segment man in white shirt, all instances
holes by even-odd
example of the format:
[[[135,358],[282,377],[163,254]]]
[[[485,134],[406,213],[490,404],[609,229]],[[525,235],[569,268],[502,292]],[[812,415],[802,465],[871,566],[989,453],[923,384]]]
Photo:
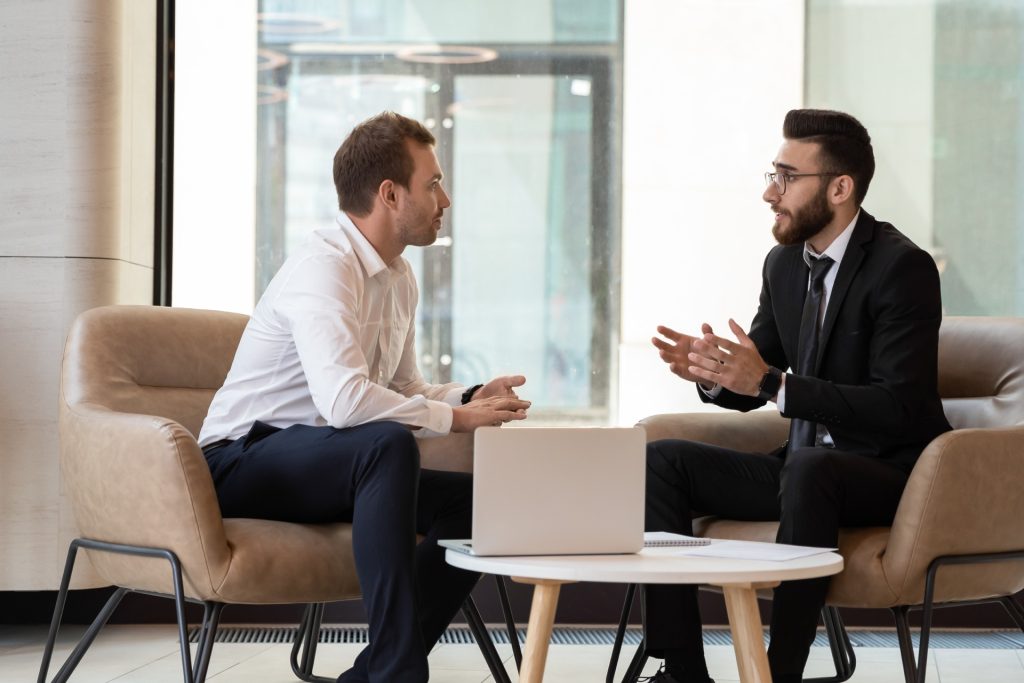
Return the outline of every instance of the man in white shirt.
[[[769,454],[748,453],[682,440],[655,441],[647,446],[647,529],[691,534],[693,512],[744,520],[779,520],[778,542],[836,548],[840,526],[890,525],[913,463],[933,437],[949,429],[937,391],[937,352],[941,307],[938,273],[933,259],[888,223],[878,221],[861,209],[875,166],[869,133],[853,116],[835,111],[792,110],[783,124],[784,139],[762,197],[774,214],[773,234],[779,243],[764,260],[759,307],[747,334],[733,319],[728,322],[734,339],[719,336],[705,323],[700,335],[685,335],[663,326],[653,342],[673,373],[696,384],[701,400],[744,412],[773,401],[791,424],[789,441]],[[665,669],[651,680],[661,683],[708,683],[696,587],[646,586],[645,636],[648,653],[665,658]],[[828,587],[829,579],[784,582],[775,590],[768,657],[774,683],[800,682]]]
[[[243,335],[225,383],[214,398],[198,439],[210,466],[223,515],[309,523],[352,522],[355,558],[370,628],[370,643],[338,681],[345,683],[420,683],[428,678],[427,655],[477,581],[478,575],[448,566],[437,539],[467,537],[471,529],[471,477],[466,474],[420,470],[416,436],[429,437],[525,419],[529,402],[519,399],[514,390],[526,382],[523,376],[503,376],[469,389],[457,384],[431,385],[420,375],[415,358],[415,310],[419,292],[409,264],[400,256],[406,247],[433,244],[450,200],[443,187],[432,134],[418,122],[387,111],[358,125],[341,145],[334,158],[334,176],[341,212],[337,227],[315,231],[283,265],[262,296]],[[416,533],[426,538],[415,546]]]

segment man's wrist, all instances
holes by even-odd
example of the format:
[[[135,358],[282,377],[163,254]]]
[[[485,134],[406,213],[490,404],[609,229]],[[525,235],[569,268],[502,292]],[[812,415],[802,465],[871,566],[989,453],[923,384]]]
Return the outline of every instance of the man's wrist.
[[[759,386],[759,392],[757,396],[759,400],[769,401],[776,398],[782,385],[783,376],[782,371],[770,365],[762,377]]]
[[[461,399],[461,404],[463,405],[468,404],[472,400],[474,395],[476,391],[482,388],[483,384],[478,384],[469,388],[463,392]]]

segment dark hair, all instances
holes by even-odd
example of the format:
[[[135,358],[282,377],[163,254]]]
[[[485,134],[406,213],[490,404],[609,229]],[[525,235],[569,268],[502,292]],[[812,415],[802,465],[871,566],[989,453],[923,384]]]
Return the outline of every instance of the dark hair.
[[[854,181],[855,202],[859,206],[863,201],[873,176],[875,165],[870,136],[864,126],[853,116],[839,111],[808,109],[798,109],[787,112],[782,133],[787,140],[800,140],[806,142],[817,142],[820,146],[820,158],[823,172],[832,172],[850,175]]]
[[[340,210],[358,216],[364,216],[372,212],[375,195],[382,182],[389,179],[408,189],[414,163],[406,144],[406,140],[433,146],[436,142],[434,136],[419,122],[390,111],[385,111],[357,125],[343,142],[335,154],[333,164],[333,175]]]

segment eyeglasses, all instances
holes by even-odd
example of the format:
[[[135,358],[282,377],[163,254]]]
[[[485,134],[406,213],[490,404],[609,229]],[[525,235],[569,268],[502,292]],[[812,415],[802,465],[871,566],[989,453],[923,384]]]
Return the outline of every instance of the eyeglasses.
[[[787,184],[801,177],[832,177],[846,174],[835,172],[813,173],[793,173],[782,171],[784,172],[769,172],[765,173],[766,184],[770,184],[774,183],[780,195],[786,194]]]

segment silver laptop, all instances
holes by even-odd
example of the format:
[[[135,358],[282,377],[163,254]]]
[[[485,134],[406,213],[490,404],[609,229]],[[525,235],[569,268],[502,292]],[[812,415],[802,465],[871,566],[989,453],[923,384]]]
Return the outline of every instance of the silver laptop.
[[[472,540],[439,540],[444,547],[474,555],[486,556],[636,553],[643,547],[645,480],[645,434],[642,428],[508,428],[486,427],[475,431]]]

